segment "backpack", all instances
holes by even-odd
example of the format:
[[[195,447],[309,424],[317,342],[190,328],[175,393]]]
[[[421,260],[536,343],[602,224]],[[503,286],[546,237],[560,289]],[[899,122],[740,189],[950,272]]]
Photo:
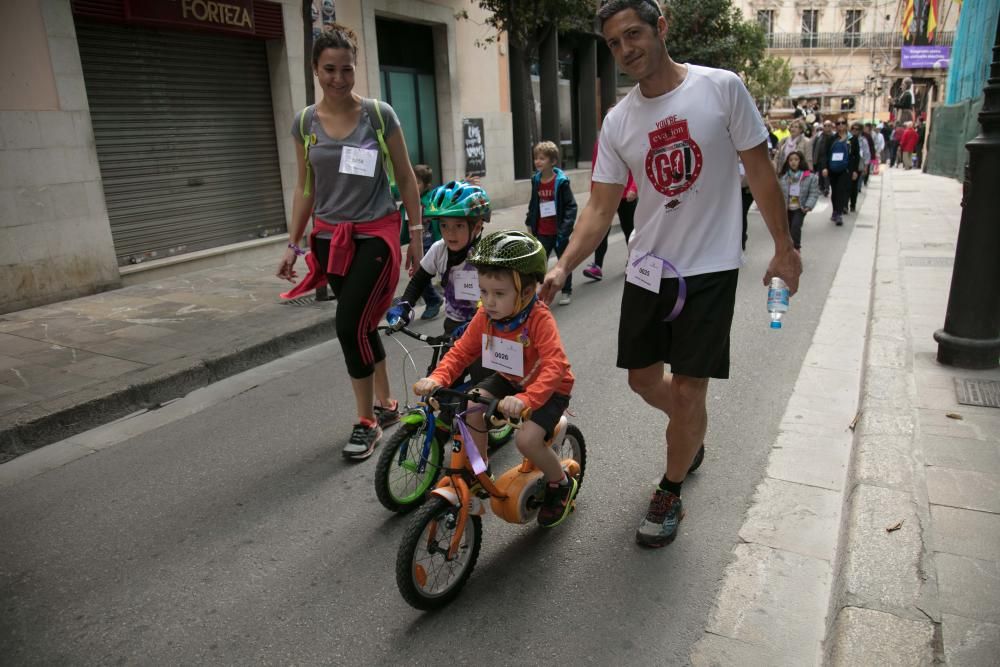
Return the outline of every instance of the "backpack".
[[[395,189],[394,167],[384,137],[385,124],[380,109],[380,103],[378,99],[361,98],[363,109],[367,111],[371,123],[373,114],[377,117],[379,124],[377,128],[372,121],[372,126],[375,131],[382,155],[384,169],[389,180],[390,188]],[[310,124],[315,118],[315,104],[303,108],[299,118],[300,137],[303,142],[306,173],[306,183],[302,194],[307,197],[311,194],[312,182],[312,174],[311,165],[308,158],[310,147],[317,141],[314,133],[307,134],[305,130],[305,120],[307,112],[312,114]]]
[[[833,173],[840,173],[846,171],[848,167],[848,158],[850,150],[850,145],[847,141],[842,140],[838,137],[832,143],[830,149],[828,165],[829,171]]]

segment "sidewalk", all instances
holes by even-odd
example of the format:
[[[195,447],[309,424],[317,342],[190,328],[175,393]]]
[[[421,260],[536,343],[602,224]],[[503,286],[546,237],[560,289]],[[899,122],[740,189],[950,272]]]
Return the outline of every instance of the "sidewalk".
[[[334,338],[335,301],[318,303],[310,296],[283,304],[278,295],[290,286],[273,275],[280,257],[278,253],[271,262],[215,268],[36,308],[0,315],[0,463],[66,437],[142,409],[151,409],[193,390],[304,347]],[[489,229],[523,228],[525,205],[495,210]],[[588,200],[588,192],[575,194],[581,207]]]
[[[765,479],[758,487],[703,637],[692,649],[693,665],[998,665],[1000,641],[1000,409],[957,404],[955,381],[968,379],[1000,381],[1000,371],[965,371],[938,365],[932,333],[943,325],[960,216],[961,185],[953,180],[890,169],[871,182],[773,448]]]

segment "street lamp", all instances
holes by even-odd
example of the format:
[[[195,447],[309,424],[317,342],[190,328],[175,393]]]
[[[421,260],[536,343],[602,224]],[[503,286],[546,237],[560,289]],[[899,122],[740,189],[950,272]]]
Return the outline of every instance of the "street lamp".
[[[1000,21],[998,21],[990,77],[984,90],[984,105],[979,117],[981,132],[966,145],[968,156],[963,187],[962,212],[944,327],[933,334],[938,346],[937,359],[941,364],[972,369],[990,369],[1000,367],[1000,264],[996,260],[1000,247],[1000,227],[997,223],[995,186],[1000,178]]]

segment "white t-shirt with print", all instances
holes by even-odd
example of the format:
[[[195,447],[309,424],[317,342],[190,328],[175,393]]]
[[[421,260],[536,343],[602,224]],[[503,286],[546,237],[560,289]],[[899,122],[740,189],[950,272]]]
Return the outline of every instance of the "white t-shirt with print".
[[[768,135],[762,119],[740,77],[728,71],[687,64],[686,78],[678,88],[655,98],[645,98],[637,86],[609,112],[600,133],[597,163],[592,180],[604,183],[626,184],[630,169],[638,186],[638,204],[635,214],[635,230],[629,242],[630,251],[651,252],[672,263],[684,277],[739,268],[742,262],[742,215],[737,151],[748,150],[767,140]],[[664,278],[673,276],[664,271]]]
[[[429,273],[440,277],[444,284],[445,314],[449,319],[460,322],[470,321],[476,312],[478,300],[459,300],[456,296],[454,282],[451,275],[457,270],[475,271],[475,267],[466,262],[448,269],[447,265],[448,257],[448,250],[445,241],[441,239],[432,244],[421,260],[421,267]]]

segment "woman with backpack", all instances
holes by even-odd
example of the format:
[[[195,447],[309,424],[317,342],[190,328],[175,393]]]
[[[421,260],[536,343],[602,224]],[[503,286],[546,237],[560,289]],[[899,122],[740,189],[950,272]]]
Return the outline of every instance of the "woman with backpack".
[[[322,100],[298,113],[291,132],[296,143],[298,178],[294,193],[288,245],[276,275],[293,283],[298,276],[293,266],[299,256],[305,255],[310,275],[282,297],[291,298],[328,283],[337,297],[336,329],[352,384],[358,418],[342,454],[356,461],[370,456],[381,437],[383,427],[399,420],[398,405],[391,397],[383,346],[376,327],[390,305],[399,277],[401,254],[399,242],[401,219],[390,190],[394,174],[409,216],[410,238],[421,239],[423,230],[419,192],[398,118],[389,105],[353,94],[357,46],[354,34],[344,26],[332,25],[315,39],[312,54],[313,69],[322,90]],[[408,244],[407,268],[414,272],[423,255],[420,242]],[[314,218],[308,253],[299,247],[311,214]]]
[[[850,194],[851,190],[855,185],[849,172],[849,165],[851,157],[850,142],[847,132],[847,121],[841,118],[836,121],[836,134],[830,143],[827,163],[827,167],[822,174],[829,179],[832,191],[832,211],[831,220],[838,226],[843,226],[843,216],[847,211]],[[854,160],[859,159],[855,153]]]
[[[819,196],[819,190],[816,176],[807,169],[804,155],[798,151],[793,151],[786,159],[779,173],[778,181],[785,198],[789,226],[795,249],[801,250],[801,235],[805,215],[814,208]]]

